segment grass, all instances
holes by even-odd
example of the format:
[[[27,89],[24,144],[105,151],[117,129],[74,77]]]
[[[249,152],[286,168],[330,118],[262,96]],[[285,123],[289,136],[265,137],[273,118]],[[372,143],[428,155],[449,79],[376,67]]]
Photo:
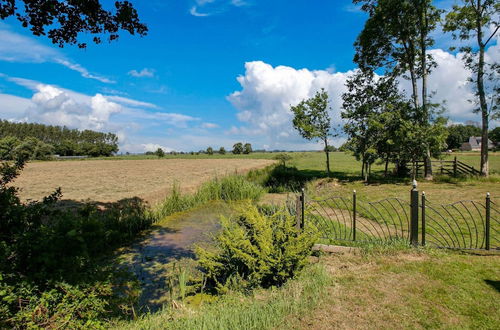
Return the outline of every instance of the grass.
[[[357,254],[335,255],[320,255],[319,262],[308,267],[296,278],[288,282],[282,287],[269,290],[258,290],[247,296],[233,292],[216,299],[206,296],[181,305],[178,309],[167,308],[157,313],[144,315],[135,321],[114,324],[119,329],[307,329],[348,328],[441,328],[499,329],[500,325],[500,315],[497,311],[497,302],[500,297],[500,256],[488,255],[481,256],[440,250],[424,249],[412,249],[400,241],[382,244],[376,243],[364,245]]]
[[[163,218],[177,212],[181,212],[206,203],[210,201],[232,201],[249,199],[255,201],[259,199],[264,193],[264,188],[249,181],[244,177],[240,175],[232,175],[221,178],[216,178],[203,184],[195,194],[181,194],[178,184],[174,184],[171,193],[166,197],[164,201],[157,206],[156,210],[156,214],[159,219]]]
[[[280,325],[284,320],[292,315],[296,317],[304,316],[313,310],[325,294],[325,290],[331,283],[331,279],[322,265],[312,265],[304,270],[299,277],[286,283],[283,287],[269,290],[258,290],[249,295],[233,292],[222,297],[213,303],[208,303],[198,308],[191,308],[188,304],[177,310],[167,309],[155,314],[148,314],[133,322],[119,324],[116,328],[123,329],[230,329],[271,329]]]
[[[329,256],[321,258],[335,282],[314,312],[304,317],[293,316],[285,324],[294,324],[296,329],[309,328],[413,328],[455,328],[478,329],[498,329],[500,325],[500,316],[497,303],[500,297],[500,256],[479,256],[431,250],[413,250],[397,247],[368,248],[358,255]]]

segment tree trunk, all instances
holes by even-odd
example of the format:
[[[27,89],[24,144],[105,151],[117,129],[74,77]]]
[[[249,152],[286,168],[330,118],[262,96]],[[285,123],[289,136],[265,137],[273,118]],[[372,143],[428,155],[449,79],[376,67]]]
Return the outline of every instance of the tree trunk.
[[[368,183],[368,162],[365,162],[364,165],[365,169],[364,170],[365,175],[364,173],[364,182],[367,183]]]
[[[428,127],[430,123],[429,113],[427,105],[427,76],[428,78],[427,65],[426,50],[427,46],[426,44],[428,24],[427,11],[427,5],[422,4],[420,19],[420,36],[421,58],[422,82],[422,120],[424,127]],[[425,173],[424,176],[426,180],[432,180],[433,178],[430,148],[429,144],[427,142],[426,149],[426,154],[424,158],[424,169]]]
[[[384,177],[387,177],[388,173],[388,172],[389,156],[387,156],[385,164]]]
[[[485,47],[482,40],[483,34],[481,23],[481,17],[478,16],[476,22],[477,33],[477,37],[479,49],[479,60],[477,74],[477,86],[482,119],[481,157],[481,173],[484,177],[489,175],[488,152],[488,139],[489,117],[484,87],[484,67],[485,63],[484,59]],[[478,1],[478,10],[480,10],[480,4]]]
[[[328,141],[326,138],[324,141],[325,147],[326,159],[327,175],[330,176],[330,163],[329,154],[328,145]]]
[[[361,177],[364,178],[365,168],[365,159],[363,155],[362,160],[362,170]]]

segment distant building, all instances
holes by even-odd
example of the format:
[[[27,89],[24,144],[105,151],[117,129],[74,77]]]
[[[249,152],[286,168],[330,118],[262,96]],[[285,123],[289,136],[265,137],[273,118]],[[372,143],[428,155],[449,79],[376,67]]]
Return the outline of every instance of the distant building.
[[[481,149],[481,142],[482,138],[480,137],[470,137],[469,140],[461,145],[460,150],[465,151],[480,151]],[[488,139],[488,149],[494,149],[494,145],[492,141]]]

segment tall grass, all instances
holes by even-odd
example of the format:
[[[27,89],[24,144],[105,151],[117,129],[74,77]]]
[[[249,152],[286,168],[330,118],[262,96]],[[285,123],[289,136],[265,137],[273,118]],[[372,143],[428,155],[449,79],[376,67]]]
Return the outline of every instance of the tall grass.
[[[219,300],[212,304],[203,306],[197,311],[182,309],[176,312],[168,309],[158,313],[146,315],[140,319],[127,324],[120,324],[119,329],[260,329],[270,329],[285,324],[288,317],[300,317],[313,310],[326,294],[326,287],[331,285],[331,279],[324,267],[320,265],[315,265],[307,268],[295,279],[286,283],[283,287],[271,290],[259,290],[249,297],[238,293],[231,293],[226,295]]]
[[[187,194],[183,195],[178,184],[173,185],[171,193],[156,209],[156,217],[160,219],[174,213],[184,211],[196,206],[201,205],[210,201],[232,201],[249,199],[250,200],[258,200],[264,193],[264,189],[260,186],[247,180],[246,178],[240,175],[231,175],[221,178],[216,178],[202,185],[195,194]]]

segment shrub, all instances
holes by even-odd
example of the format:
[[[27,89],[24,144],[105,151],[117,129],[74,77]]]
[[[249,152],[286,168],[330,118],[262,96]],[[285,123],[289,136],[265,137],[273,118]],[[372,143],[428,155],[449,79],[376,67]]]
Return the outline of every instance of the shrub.
[[[110,270],[104,269],[112,267],[99,264],[99,258],[125,242],[131,240],[140,231],[150,226],[154,220],[143,202],[139,199],[124,200],[108,206],[103,211],[94,205],[87,205],[76,210],[65,210],[54,206],[61,196],[60,189],[40,202],[21,203],[17,189],[10,184],[23,168],[25,162],[21,159],[14,163],[0,163],[0,328],[34,328],[43,327],[54,328],[58,325],[69,328],[96,327],[100,324],[98,320],[109,314],[108,305],[112,304],[115,309],[122,300],[130,298],[117,294],[116,287],[112,287],[111,279],[121,281],[124,275],[114,269]]]
[[[226,151],[224,147],[220,147],[219,152],[218,150],[219,154],[223,155],[227,152]]]
[[[277,285],[281,285],[294,276],[306,263],[312,247],[317,238],[317,231],[312,227],[308,226],[302,231],[296,228],[295,217],[285,209],[280,209],[271,214],[265,214],[249,203],[242,207],[239,216],[232,219],[222,217],[222,230],[215,240],[216,249],[197,248],[197,254],[200,265],[205,273],[207,278],[217,291],[224,292],[230,289],[252,289],[260,286],[264,288]]]

